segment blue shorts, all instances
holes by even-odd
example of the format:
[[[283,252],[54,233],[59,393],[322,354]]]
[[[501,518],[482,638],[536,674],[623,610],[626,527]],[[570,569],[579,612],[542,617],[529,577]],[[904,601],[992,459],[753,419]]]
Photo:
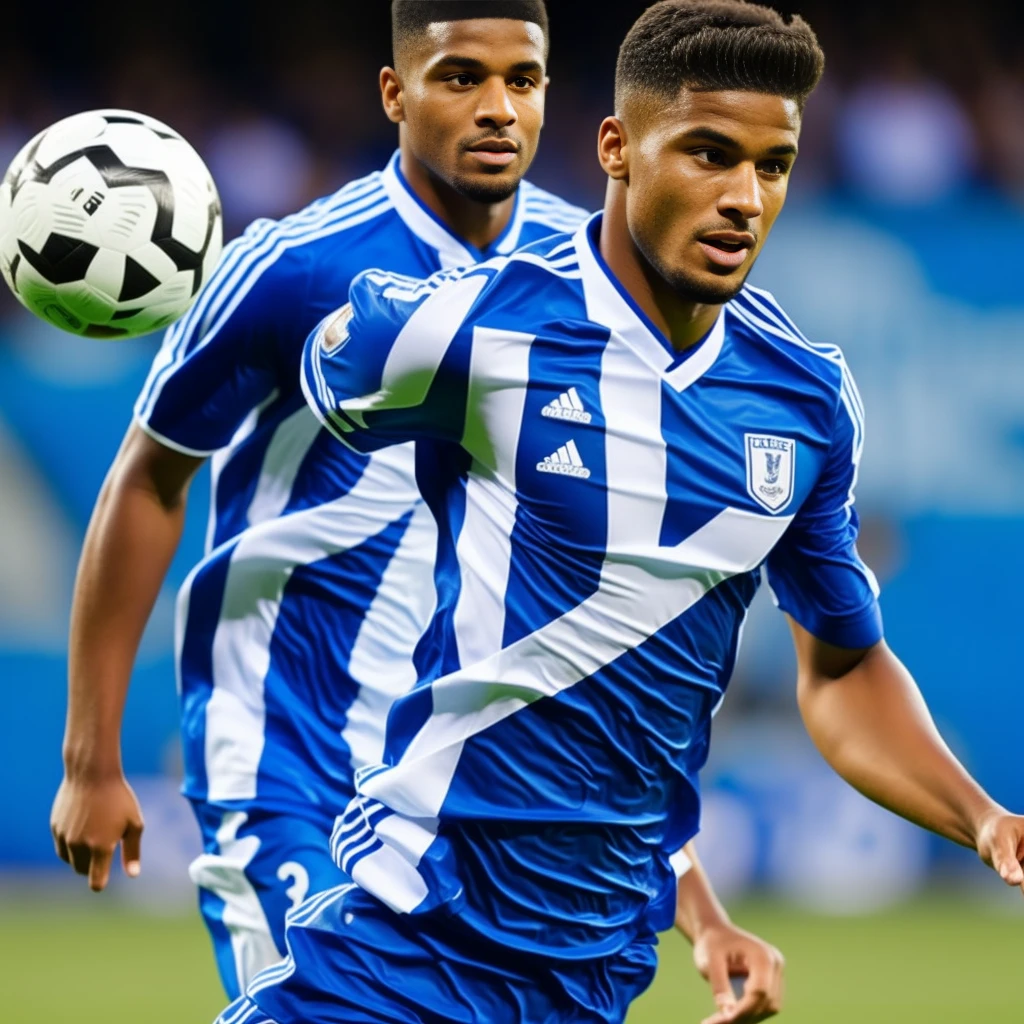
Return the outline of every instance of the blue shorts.
[[[249,986],[246,996],[233,1003],[218,1019],[216,1024],[524,1024],[621,1024],[629,1005],[651,983],[656,969],[655,937],[651,935],[612,956],[593,960],[563,961],[523,954],[471,932],[454,917],[429,915],[415,919],[393,913],[358,887],[346,885],[311,899],[288,917],[287,936],[289,955],[283,962],[260,973]]]
[[[294,816],[252,808],[232,811],[195,801],[192,806],[200,826],[204,852],[189,867],[190,876],[199,889],[199,908],[211,935],[220,976],[229,998],[237,998],[252,978],[264,968],[281,960],[285,953],[285,914],[308,896],[349,881],[332,860],[329,847],[331,821],[319,825]]]

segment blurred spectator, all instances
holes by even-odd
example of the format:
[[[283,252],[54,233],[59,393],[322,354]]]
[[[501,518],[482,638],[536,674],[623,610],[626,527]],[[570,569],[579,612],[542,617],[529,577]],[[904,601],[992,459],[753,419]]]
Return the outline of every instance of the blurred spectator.
[[[886,71],[863,80],[852,92],[840,112],[837,141],[840,173],[855,192],[867,199],[900,205],[914,206],[937,202],[955,193],[970,180],[975,162],[974,130],[965,110],[943,83],[925,76],[907,53],[894,52],[886,63]]]
[[[294,211],[314,197],[311,186],[314,180],[315,161],[302,136],[289,124],[253,110],[243,108],[235,113],[210,139],[206,147],[207,161],[219,189],[224,209],[226,237],[232,237],[257,217],[279,217]]]

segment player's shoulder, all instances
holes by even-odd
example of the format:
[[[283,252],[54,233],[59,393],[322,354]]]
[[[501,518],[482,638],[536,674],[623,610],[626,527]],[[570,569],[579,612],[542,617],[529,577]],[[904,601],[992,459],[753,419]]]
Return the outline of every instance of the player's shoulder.
[[[379,342],[396,337],[414,313],[430,300],[443,305],[447,290],[470,278],[469,286],[478,294],[486,285],[491,268],[485,263],[465,268],[440,270],[425,279],[377,268],[363,270],[353,278],[348,294],[347,312],[343,312],[349,334],[372,338]]]
[[[378,221],[393,210],[381,172],[374,172],[311,202],[301,209],[279,219],[261,218],[251,223],[239,238],[228,244],[221,265],[257,259],[261,264],[285,266],[291,263],[305,265],[322,255],[335,255],[344,251],[345,236],[355,231],[379,228]]]
[[[350,317],[348,331],[381,345],[395,339],[414,315],[434,333],[447,331],[451,337],[466,327],[510,325],[521,331],[548,329],[552,323],[565,323],[585,316],[581,274],[573,234],[551,235],[507,256],[496,257],[468,267],[439,271],[424,279],[378,269],[367,269],[355,277],[349,290]]]
[[[817,381],[826,389],[838,393],[849,376],[846,360],[839,345],[811,341],[800,329],[771,292],[746,283],[741,291],[727,306],[735,321],[748,337],[756,339],[774,356],[776,363]]]
[[[495,322],[501,320],[504,313],[508,314],[507,320],[521,324],[524,331],[538,331],[542,325],[547,332],[553,324],[586,318],[586,306],[583,289],[582,275],[575,233],[564,232],[547,236],[522,247],[509,256],[479,265],[488,278],[476,304],[480,317]]]
[[[574,231],[589,216],[589,212],[525,180],[520,185],[524,211],[523,215],[524,229],[530,228],[532,234],[540,235]]]

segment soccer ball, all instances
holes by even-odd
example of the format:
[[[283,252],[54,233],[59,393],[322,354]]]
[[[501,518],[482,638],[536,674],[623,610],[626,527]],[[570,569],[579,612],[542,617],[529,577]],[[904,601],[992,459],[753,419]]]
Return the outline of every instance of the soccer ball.
[[[124,110],[99,110],[76,114],[55,123],[32,139],[13,160],[0,186],[0,272],[20,302],[43,319],[67,331],[96,338],[123,339],[154,331],[174,321],[187,310],[218,259],[222,243],[221,205],[213,179],[198,153],[173,129],[146,115]]]

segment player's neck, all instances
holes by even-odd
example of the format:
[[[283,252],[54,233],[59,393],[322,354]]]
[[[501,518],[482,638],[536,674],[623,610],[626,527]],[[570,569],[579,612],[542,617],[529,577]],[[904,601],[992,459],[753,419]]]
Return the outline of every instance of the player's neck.
[[[401,151],[400,164],[402,173],[413,192],[457,237],[480,249],[484,249],[495,241],[507,227],[515,208],[516,195],[497,203],[480,202],[461,195],[417,160],[403,147]]]
[[[639,251],[628,229],[624,188],[609,188],[602,219],[599,246],[604,261],[626,291],[677,351],[682,352],[701,340],[713,326],[722,307],[684,300],[673,291]]]

